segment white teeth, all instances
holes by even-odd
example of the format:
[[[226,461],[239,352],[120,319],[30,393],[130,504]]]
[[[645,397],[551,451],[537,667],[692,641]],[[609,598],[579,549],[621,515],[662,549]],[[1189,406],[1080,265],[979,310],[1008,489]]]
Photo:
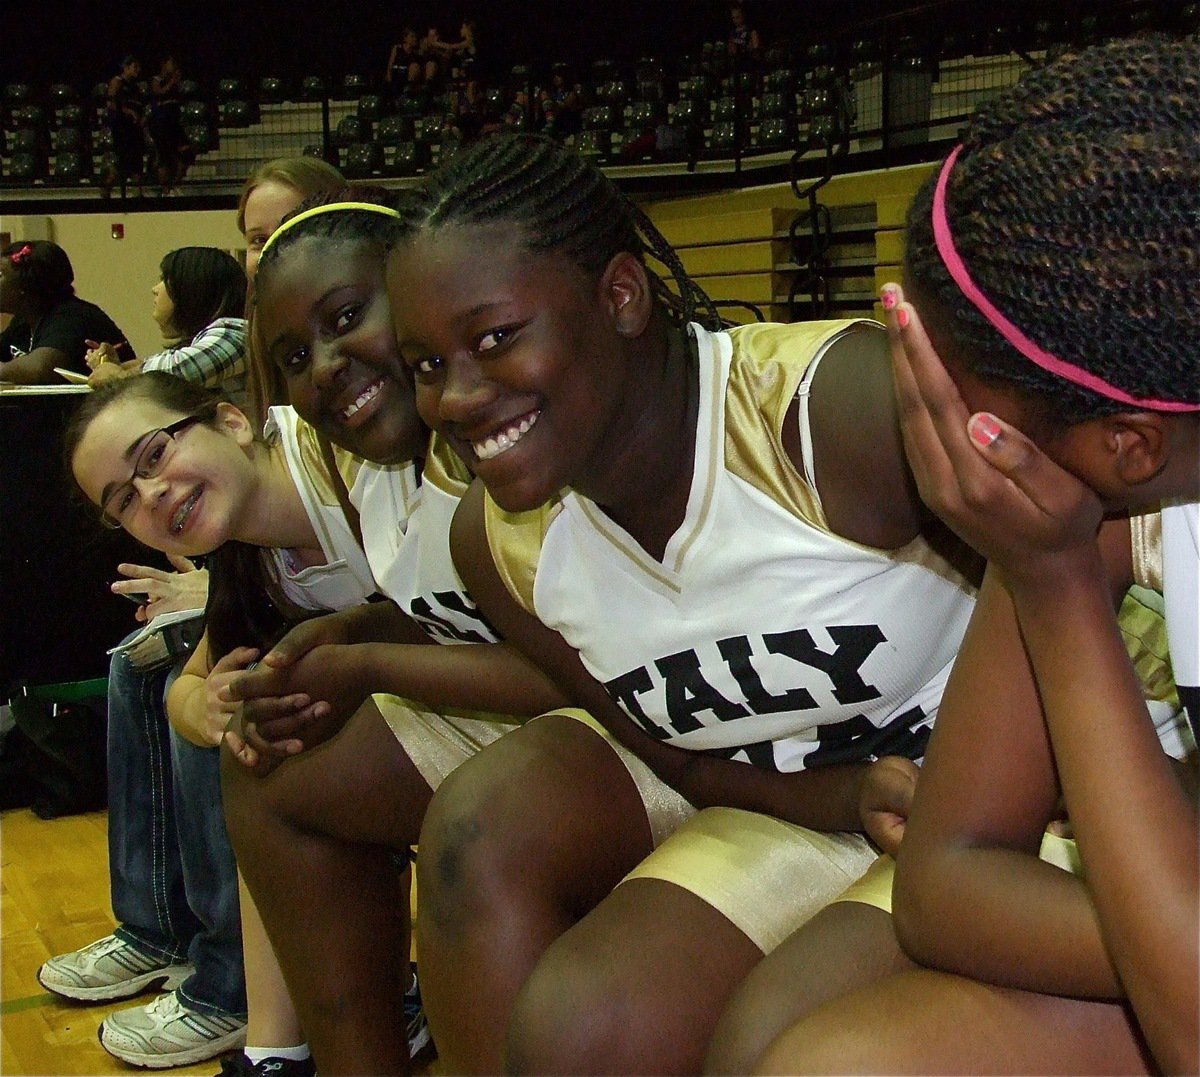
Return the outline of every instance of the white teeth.
[[[202,490],[198,487],[185,501],[180,507],[173,517],[170,525],[170,529],[173,534],[178,534],[182,529],[191,512],[198,500]]]
[[[382,382],[376,382],[366,388],[353,403],[345,408],[342,413],[345,418],[349,418],[353,415],[378,394],[382,386]]]
[[[535,424],[540,413],[534,412],[508,428],[488,438],[484,441],[471,443],[476,456],[480,460],[489,460],[505,452],[518,442]]]

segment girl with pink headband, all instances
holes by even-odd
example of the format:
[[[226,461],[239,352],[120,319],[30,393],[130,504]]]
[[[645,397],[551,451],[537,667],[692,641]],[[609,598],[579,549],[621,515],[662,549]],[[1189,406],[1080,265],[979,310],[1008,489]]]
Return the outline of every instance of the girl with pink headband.
[[[845,904],[817,917],[759,966],[726,1012],[709,1058],[714,1072],[755,1065],[756,1072],[1197,1072],[1200,1028],[1195,730],[1200,707],[1200,250],[1200,45],[1194,40],[1122,40],[1040,68],[979,116],[910,210],[904,280],[883,290],[906,449],[925,502],[989,561],[987,575],[945,695],[895,865],[882,861]],[[1189,765],[1175,767],[1162,750],[1112,609],[1132,581],[1161,592],[1175,682],[1191,728]],[[1064,806],[1067,817],[1071,842],[1044,832]],[[894,911],[894,936],[886,936],[882,911]],[[854,917],[871,930],[851,934]]]

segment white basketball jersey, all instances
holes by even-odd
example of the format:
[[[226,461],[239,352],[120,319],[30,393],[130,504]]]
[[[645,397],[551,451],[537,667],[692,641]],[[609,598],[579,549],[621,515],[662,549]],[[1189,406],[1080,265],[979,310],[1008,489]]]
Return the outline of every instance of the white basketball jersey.
[[[692,325],[699,360],[700,396],[692,484],[685,517],[658,563],[590,500],[572,492],[532,513],[506,514],[490,500],[486,507],[489,539],[498,569],[516,600],[577,649],[587,669],[631,718],[653,736],[682,747],[715,750],[757,765],[788,771],[894,753],[919,758],[973,605],[973,588],[920,538],[892,552],[860,546],[828,531],[815,487],[790,464],[781,442],[782,421],[808,367],[845,331],[881,331],[875,323],[842,321],[749,326],[716,335]]]

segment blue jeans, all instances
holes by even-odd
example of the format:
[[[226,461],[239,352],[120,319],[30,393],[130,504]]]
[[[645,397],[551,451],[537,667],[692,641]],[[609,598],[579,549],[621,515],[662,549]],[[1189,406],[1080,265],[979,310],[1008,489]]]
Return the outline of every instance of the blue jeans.
[[[167,722],[164,695],[173,673],[169,668],[141,673],[119,654],[111,660],[108,688],[109,848],[112,904],[119,926],[115,934],[148,953],[167,961],[191,960],[196,970],[178,989],[191,1007],[206,1013],[245,1014],[246,1005],[236,864],[225,826],[221,800],[218,748],[199,748],[178,735]]]

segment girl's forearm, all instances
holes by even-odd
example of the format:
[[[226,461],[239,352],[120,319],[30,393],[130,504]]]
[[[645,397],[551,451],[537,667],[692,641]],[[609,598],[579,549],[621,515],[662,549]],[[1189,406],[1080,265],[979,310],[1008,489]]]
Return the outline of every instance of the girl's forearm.
[[[389,692],[436,707],[449,707],[529,718],[569,703],[562,693],[542,671],[534,666],[506,644],[363,643],[348,647],[354,677],[362,684],[369,684],[373,691]]]
[[[207,734],[206,715],[207,711],[206,678],[185,671],[179,676],[169,690],[167,698],[167,716],[172,727],[188,741],[200,747],[210,748],[214,745]]]
[[[1197,917],[1200,864],[1197,847],[1197,815],[1160,746],[1100,578],[1085,565],[1068,562],[1057,576],[1054,590],[1017,583],[1011,585],[1021,629],[1035,671],[1065,798],[1106,943],[1158,1060],[1165,1068],[1196,1067],[1196,1055],[1200,934]]]

